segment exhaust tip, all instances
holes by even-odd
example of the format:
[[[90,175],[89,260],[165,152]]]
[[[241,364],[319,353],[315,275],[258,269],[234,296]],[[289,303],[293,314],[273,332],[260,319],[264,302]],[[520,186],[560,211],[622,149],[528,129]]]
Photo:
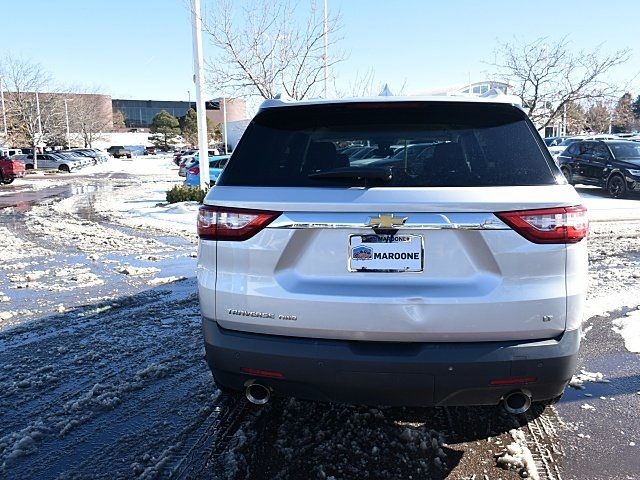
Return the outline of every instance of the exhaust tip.
[[[251,382],[246,387],[245,392],[245,396],[250,403],[257,405],[262,405],[266,404],[270,400],[271,392],[269,388],[259,383]]]
[[[518,390],[517,392],[513,392],[507,395],[503,399],[503,406],[506,411],[511,414],[521,414],[526,412],[531,406],[531,397],[523,392]]]

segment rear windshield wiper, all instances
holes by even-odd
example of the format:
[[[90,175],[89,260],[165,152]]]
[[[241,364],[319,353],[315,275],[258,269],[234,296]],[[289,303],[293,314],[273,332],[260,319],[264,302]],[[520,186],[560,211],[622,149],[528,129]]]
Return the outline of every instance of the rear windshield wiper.
[[[375,180],[387,182],[391,181],[393,179],[392,170],[390,167],[342,167],[309,174],[307,178],[320,180],[323,179],[345,179],[364,180],[365,182],[368,180]]]

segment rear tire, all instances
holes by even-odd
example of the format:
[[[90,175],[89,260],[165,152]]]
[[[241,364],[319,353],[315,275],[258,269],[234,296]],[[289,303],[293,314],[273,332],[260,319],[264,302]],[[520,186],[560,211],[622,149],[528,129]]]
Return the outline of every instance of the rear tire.
[[[58,169],[60,171],[68,173],[70,172],[70,169],[68,165],[63,164],[59,166]]]
[[[14,177],[5,178],[1,176],[0,177],[0,178],[3,184],[10,184],[14,181]]]
[[[567,181],[570,185],[574,185],[573,181],[572,176],[571,170],[567,167],[562,167],[561,170]]]
[[[626,180],[620,175],[616,174],[611,177],[607,183],[607,190],[609,194],[613,198],[621,199],[625,197],[627,193],[627,189]]]

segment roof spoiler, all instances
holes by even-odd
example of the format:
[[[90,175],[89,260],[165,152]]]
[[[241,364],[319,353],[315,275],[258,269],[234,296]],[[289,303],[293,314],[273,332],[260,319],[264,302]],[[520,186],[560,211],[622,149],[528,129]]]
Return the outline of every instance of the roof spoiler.
[[[510,94],[505,94],[501,89],[493,88],[480,95],[480,98],[499,100],[502,102],[509,103],[522,107],[522,99],[516,95]]]

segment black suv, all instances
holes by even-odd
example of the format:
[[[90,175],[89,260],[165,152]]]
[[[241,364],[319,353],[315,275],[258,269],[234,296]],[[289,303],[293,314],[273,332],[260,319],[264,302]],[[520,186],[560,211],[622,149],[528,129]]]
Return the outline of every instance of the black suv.
[[[620,140],[589,140],[577,142],[568,147],[558,158],[558,163],[568,182],[574,184],[596,185],[606,189],[612,198],[623,198],[630,192],[640,192],[640,143],[636,142]]]
[[[120,157],[132,158],[132,154],[131,150],[127,149],[123,146],[112,146],[107,149],[107,152],[113,156],[115,158],[122,158]]]

